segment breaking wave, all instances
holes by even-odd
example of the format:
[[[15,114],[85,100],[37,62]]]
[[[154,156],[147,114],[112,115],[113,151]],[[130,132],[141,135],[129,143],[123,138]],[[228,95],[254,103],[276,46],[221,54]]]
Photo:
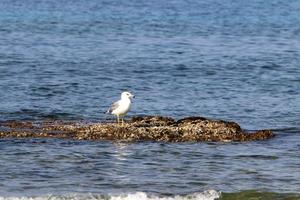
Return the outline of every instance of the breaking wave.
[[[123,194],[115,195],[96,195],[92,194],[86,195],[82,194],[59,195],[38,196],[28,197],[0,197],[0,200],[214,200],[219,198],[221,194],[218,192],[214,190],[209,190],[199,193],[194,193],[186,195],[164,196],[163,196],[148,194],[144,192],[140,192]]]

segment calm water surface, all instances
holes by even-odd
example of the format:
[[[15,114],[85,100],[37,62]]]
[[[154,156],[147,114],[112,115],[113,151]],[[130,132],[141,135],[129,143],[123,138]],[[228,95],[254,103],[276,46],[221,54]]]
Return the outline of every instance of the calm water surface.
[[[0,120],[26,120],[63,119],[100,121],[108,118],[103,113],[112,102],[118,99],[122,90],[130,90],[137,96],[128,117],[135,115],[167,115],[178,119],[185,116],[198,115],[212,118],[237,121],[246,130],[273,129],[277,136],[269,141],[244,143],[182,143],[178,144],[145,142],[141,143],[82,142],[66,140],[38,139],[0,139],[0,197],[50,197],[54,198],[143,199],[210,199],[221,196],[216,192],[222,192],[222,199],[248,199],[252,197],[266,199],[300,198],[300,23],[300,0],[285,1],[281,0],[227,1],[223,0],[187,1],[180,0],[160,1],[153,0],[125,1],[109,0],[73,1],[1,0],[0,7]]]

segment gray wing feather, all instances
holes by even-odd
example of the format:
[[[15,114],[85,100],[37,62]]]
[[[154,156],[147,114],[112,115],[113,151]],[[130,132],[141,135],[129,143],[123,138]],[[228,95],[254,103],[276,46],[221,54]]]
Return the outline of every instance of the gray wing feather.
[[[119,107],[119,101],[115,102],[114,102],[108,110],[107,113],[111,113],[116,109]]]

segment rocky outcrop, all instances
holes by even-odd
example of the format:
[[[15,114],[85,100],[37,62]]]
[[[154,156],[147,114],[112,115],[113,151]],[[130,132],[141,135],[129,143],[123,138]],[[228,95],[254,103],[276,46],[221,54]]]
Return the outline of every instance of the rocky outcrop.
[[[130,141],[154,141],[177,142],[190,142],[213,141],[229,142],[230,141],[243,141],[262,140],[270,138],[274,136],[270,130],[261,130],[253,133],[249,133],[241,129],[241,128],[237,123],[218,120],[213,120],[200,117],[190,117],[181,119],[177,121],[172,118],[159,116],[147,116],[143,117],[134,117],[122,126],[115,123],[102,122],[100,123],[92,123],[68,121],[6,121],[0,123],[0,137],[13,137],[24,138],[28,137],[33,138],[67,138],[79,140],[97,140]]]

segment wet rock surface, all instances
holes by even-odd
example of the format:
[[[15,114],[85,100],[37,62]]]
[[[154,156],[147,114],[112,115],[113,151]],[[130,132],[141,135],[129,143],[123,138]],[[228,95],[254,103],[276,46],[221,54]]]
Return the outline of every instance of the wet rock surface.
[[[155,116],[146,116],[142,117],[134,117],[122,126],[115,123],[103,122],[98,123],[71,121],[10,121],[0,122],[0,138],[10,137],[23,138],[65,138],[81,140],[91,140],[134,141],[154,141],[177,142],[190,142],[213,141],[227,142],[234,141],[241,141],[264,140],[272,137],[275,135],[269,130],[261,130],[251,133],[244,131],[237,123],[218,120],[213,120],[200,117],[189,117],[178,120],[169,117]]]

